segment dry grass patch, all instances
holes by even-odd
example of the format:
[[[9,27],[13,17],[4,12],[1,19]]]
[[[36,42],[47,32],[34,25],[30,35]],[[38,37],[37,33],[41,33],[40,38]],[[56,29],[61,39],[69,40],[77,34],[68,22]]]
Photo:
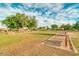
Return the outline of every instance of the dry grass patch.
[[[66,51],[59,49],[54,48],[41,44],[41,42],[47,39],[53,35],[54,32],[55,34],[55,31],[30,31],[32,32],[28,32],[20,33],[22,32],[16,33],[13,35],[9,33],[10,34],[1,33],[0,36],[1,34],[0,38],[1,42],[0,40],[0,55],[16,55],[14,56],[22,55],[20,56],[24,55],[28,55],[31,56],[29,55],[33,56],[37,56],[42,55],[40,56],[48,55],[46,56],[50,55],[48,56],[57,55],[73,55],[73,54],[67,51]]]

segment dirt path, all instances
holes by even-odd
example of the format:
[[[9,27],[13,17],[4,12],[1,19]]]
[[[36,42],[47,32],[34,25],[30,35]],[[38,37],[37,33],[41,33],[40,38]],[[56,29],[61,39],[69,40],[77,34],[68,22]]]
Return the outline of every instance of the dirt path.
[[[45,42],[46,45],[57,48],[69,51],[75,53],[77,53],[77,51],[72,42],[68,34],[68,32],[62,31],[57,33],[56,34],[47,40]]]

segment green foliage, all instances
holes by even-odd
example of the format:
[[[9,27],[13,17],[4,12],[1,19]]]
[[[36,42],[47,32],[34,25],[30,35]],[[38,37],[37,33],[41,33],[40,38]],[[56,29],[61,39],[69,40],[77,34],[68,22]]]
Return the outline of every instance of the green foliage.
[[[39,27],[38,30],[45,31],[47,29],[44,27]]]
[[[54,24],[52,26],[51,24],[51,28],[54,30],[57,30],[58,29],[58,25]]]
[[[62,27],[62,29],[67,30],[71,30],[72,28],[73,27],[69,24],[64,25],[64,24],[60,26],[60,30]]]
[[[9,16],[4,20],[3,19],[2,24],[4,24],[9,28],[18,28],[19,24],[16,23],[17,21],[15,17],[16,16]]]
[[[79,21],[77,22],[73,25],[73,27],[74,29],[79,30]]]
[[[25,27],[28,27],[30,30],[32,27],[36,27],[37,24],[36,23],[35,17],[29,17],[24,14],[16,13],[16,15],[14,15],[6,17],[7,18],[3,20],[2,23],[3,24],[5,24],[8,28],[13,29],[17,29]]]
[[[34,16],[32,18],[27,21],[28,22],[27,27],[31,30],[37,27],[36,23],[37,25],[37,23]]]

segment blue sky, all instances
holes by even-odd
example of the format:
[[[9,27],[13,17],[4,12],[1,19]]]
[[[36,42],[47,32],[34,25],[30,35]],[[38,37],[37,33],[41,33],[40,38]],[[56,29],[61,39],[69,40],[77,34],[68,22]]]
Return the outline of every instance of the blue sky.
[[[47,3],[49,4],[45,3],[0,3],[0,20],[2,20],[6,18],[6,16],[12,15],[16,15],[14,14],[18,12],[20,13],[24,13],[29,16],[36,16],[36,18],[38,22],[38,26],[50,26],[52,24],[59,24],[57,25],[65,24],[69,24],[67,23],[72,24],[73,24],[77,21],[79,21],[79,4],[77,3],[59,3],[61,4],[57,3]]]

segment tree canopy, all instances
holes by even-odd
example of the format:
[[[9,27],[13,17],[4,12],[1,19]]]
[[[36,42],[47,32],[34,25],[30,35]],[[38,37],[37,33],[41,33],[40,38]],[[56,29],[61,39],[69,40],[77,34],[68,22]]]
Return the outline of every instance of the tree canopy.
[[[73,26],[74,29],[79,30],[79,21],[77,21]]]
[[[50,26],[52,27],[51,28],[54,30],[58,29],[58,25],[54,24]]]
[[[35,17],[34,16],[32,17],[27,16],[24,14],[16,13],[16,15],[13,15],[6,17],[7,18],[3,20],[2,23],[3,24],[5,24],[8,28],[13,29],[17,29],[25,27],[28,27],[28,29],[32,29],[30,28],[35,27],[37,26]]]
[[[69,24],[64,25],[66,24],[64,24],[60,26],[60,30],[62,28],[65,30],[71,30],[72,28],[73,27]]]

